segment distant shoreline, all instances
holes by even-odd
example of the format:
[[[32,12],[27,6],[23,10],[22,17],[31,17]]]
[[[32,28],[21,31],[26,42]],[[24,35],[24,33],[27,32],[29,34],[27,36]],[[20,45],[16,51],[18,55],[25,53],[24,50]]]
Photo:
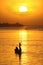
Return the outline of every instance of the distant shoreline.
[[[28,29],[21,27],[22,28],[18,27],[19,28],[15,27],[0,27],[0,30],[5,30],[3,29],[10,30],[43,30],[43,28],[28,28]]]
[[[19,23],[11,24],[6,23],[2,23],[1,25],[0,23],[0,29],[15,29],[13,30],[20,29],[31,30],[43,30],[43,26],[39,25],[34,26],[36,25],[24,25]]]

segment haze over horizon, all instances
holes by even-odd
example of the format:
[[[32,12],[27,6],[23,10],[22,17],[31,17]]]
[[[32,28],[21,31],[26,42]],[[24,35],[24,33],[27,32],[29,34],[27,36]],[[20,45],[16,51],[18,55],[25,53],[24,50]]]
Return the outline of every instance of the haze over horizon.
[[[43,25],[43,0],[15,0],[17,1],[13,0],[0,0],[0,23],[12,23],[10,24],[14,23],[18,23],[16,22],[26,25]],[[19,10],[20,6],[23,6],[27,8],[27,9],[26,13],[24,10],[24,12],[20,12]]]

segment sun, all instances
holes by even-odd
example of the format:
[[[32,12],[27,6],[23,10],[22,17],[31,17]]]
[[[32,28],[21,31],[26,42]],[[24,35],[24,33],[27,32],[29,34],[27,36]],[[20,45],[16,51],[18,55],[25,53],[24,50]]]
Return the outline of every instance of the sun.
[[[27,12],[28,10],[26,6],[20,6],[19,8],[19,12]]]

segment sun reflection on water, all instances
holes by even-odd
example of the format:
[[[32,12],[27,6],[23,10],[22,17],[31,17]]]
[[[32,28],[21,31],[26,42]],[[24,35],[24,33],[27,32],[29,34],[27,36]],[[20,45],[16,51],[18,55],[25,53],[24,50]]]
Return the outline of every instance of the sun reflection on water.
[[[21,41],[27,40],[27,31],[25,30],[21,30],[19,33],[19,34]]]
[[[19,38],[21,42],[22,46],[22,52],[25,52],[27,49],[28,48],[24,45],[27,44],[27,31],[26,30],[22,30],[20,31],[19,32]]]

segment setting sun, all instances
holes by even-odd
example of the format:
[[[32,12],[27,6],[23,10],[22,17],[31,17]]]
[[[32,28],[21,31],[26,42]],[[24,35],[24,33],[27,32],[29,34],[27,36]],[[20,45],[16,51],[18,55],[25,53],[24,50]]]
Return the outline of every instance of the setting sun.
[[[26,6],[20,6],[19,11],[22,12],[27,12],[28,10]]]

